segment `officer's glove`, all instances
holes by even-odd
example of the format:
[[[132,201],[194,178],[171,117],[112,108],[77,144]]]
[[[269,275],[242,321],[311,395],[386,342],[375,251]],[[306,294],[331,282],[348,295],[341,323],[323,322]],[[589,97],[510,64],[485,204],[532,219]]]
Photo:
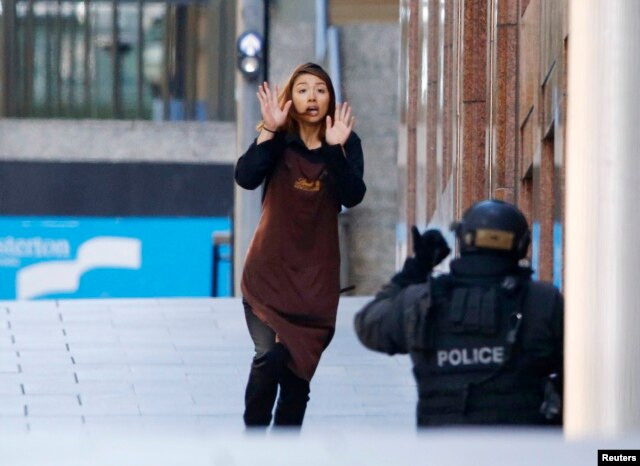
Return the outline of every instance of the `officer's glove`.
[[[410,257],[405,260],[402,270],[394,275],[391,280],[395,284],[403,288],[413,284],[425,282],[428,274],[431,270],[426,264],[421,262],[415,257]]]
[[[413,225],[412,229],[413,245],[415,255],[406,259],[402,270],[395,275],[390,281],[401,287],[405,287],[413,284],[425,282],[432,269],[438,264],[450,253],[450,249],[440,231],[435,229],[427,230],[424,234],[420,234],[417,228]]]
[[[415,256],[420,262],[428,265],[429,271],[447,257],[451,251],[440,231],[436,229],[431,229],[426,231],[421,235],[415,224],[412,228],[413,247]]]

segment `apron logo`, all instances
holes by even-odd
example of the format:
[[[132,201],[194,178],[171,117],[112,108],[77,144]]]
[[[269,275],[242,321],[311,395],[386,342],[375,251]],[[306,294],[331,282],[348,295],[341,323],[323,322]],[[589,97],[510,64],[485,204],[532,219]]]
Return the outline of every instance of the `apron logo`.
[[[316,192],[320,191],[321,184],[320,180],[311,181],[304,178],[300,178],[294,183],[294,188],[299,190]]]

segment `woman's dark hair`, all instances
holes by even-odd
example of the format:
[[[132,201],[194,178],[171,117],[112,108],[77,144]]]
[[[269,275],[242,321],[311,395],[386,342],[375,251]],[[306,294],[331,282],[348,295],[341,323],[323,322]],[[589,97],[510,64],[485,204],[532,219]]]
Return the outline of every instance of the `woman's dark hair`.
[[[278,96],[278,102],[281,109],[288,100],[292,100],[293,88],[295,81],[300,75],[307,74],[315,76],[323,81],[327,86],[330,96],[329,104],[327,114],[333,117],[335,112],[336,104],[335,91],[330,77],[326,71],[320,66],[314,63],[309,63],[298,65],[292,73]],[[293,104],[281,129],[289,133],[298,133],[299,125]],[[324,138],[326,127],[326,119],[322,119],[321,124],[320,137]],[[262,121],[258,124],[257,129],[261,130],[264,125]]]

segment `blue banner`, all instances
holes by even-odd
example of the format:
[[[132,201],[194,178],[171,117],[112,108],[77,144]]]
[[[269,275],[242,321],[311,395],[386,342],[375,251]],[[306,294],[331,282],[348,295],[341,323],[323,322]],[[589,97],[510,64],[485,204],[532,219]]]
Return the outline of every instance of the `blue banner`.
[[[230,294],[230,263],[228,255],[219,255],[216,270],[217,291],[212,290],[214,261],[213,248],[213,235],[229,233],[231,220],[225,218],[91,218],[0,217],[0,299],[128,298],[133,297],[205,297],[223,293]]]

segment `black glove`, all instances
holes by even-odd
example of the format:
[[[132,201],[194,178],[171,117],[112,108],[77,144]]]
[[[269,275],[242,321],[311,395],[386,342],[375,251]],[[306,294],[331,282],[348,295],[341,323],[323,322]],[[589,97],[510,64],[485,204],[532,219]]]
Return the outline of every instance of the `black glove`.
[[[450,249],[440,231],[434,229],[428,230],[421,236],[417,228],[413,225],[412,233],[414,253],[414,257],[407,258],[401,271],[394,275],[391,281],[399,286],[404,287],[414,284],[425,282],[431,270],[445,258],[450,253]]]
[[[431,269],[437,265],[448,256],[451,251],[440,231],[436,229],[431,229],[426,231],[421,235],[415,224],[412,228],[413,247],[415,256],[419,261],[428,265]]]

